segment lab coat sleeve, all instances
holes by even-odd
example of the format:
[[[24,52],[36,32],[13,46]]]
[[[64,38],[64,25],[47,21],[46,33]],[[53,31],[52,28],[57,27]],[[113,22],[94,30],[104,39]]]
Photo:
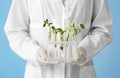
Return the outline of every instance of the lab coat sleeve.
[[[78,44],[78,47],[83,47],[86,51],[86,59],[81,65],[88,61],[94,56],[98,53],[107,45],[111,42],[112,42],[113,38],[111,32],[112,21],[109,10],[107,0],[94,0],[93,11],[93,15],[92,19],[91,28],[88,35]]]
[[[37,63],[35,54],[37,50],[41,48],[37,42],[31,38],[29,36],[29,15],[27,9],[27,1],[25,0],[13,0],[12,3],[8,16],[4,29],[8,39],[9,43],[9,44],[11,48],[15,53],[21,57],[34,65],[38,65],[38,63]]]

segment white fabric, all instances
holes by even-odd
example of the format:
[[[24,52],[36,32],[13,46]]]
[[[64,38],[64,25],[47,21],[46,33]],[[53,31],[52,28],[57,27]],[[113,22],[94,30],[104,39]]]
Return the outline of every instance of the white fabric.
[[[25,74],[25,78],[42,78],[41,72],[41,68],[35,58],[37,57],[35,55],[37,50],[42,48],[47,49],[48,32],[47,28],[43,28],[42,25],[43,25],[43,21],[47,18],[55,25],[53,26],[61,27],[64,29],[66,25],[67,25],[74,22],[77,26],[81,23],[85,24],[86,28],[79,35],[75,40],[77,42],[78,46],[79,47],[83,47],[86,51],[87,58],[85,62],[84,62],[82,66],[76,64],[72,65],[64,64],[55,65],[47,66],[46,70],[45,71],[46,77],[44,78],[96,78],[94,68],[92,64],[91,58],[101,51],[100,50],[110,43],[112,41],[111,28],[112,22],[110,14],[108,7],[107,0],[66,0],[65,4],[64,6],[61,0],[13,0],[12,3],[11,7],[6,23],[5,27],[5,31],[9,41],[10,46],[14,52],[27,61],[26,69]]]

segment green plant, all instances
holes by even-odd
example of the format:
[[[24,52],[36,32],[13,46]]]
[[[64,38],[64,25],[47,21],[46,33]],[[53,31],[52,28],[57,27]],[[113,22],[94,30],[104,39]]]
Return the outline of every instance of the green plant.
[[[70,26],[66,26],[65,30],[64,30],[61,28],[57,28],[54,26],[51,25],[53,24],[49,22],[47,18],[45,21],[44,19],[44,22],[43,27],[44,27],[48,26],[49,28],[49,33],[48,31],[49,35],[49,40],[51,40],[51,33],[54,33],[55,47],[58,45],[56,45],[57,37],[58,32],[60,35],[60,41],[62,42],[67,41],[68,42],[69,41],[70,33],[71,31],[72,35],[72,42],[74,42],[75,38],[78,34],[80,32],[81,32],[82,29],[85,29],[85,25],[83,24],[78,25],[80,26],[76,26],[75,23],[71,24]],[[65,38],[66,37],[65,39],[67,40],[64,40],[64,34],[66,34]]]
[[[46,27],[46,24],[49,28],[49,37],[48,37],[50,41],[51,39],[51,27],[52,23],[49,22],[48,19],[46,19],[43,24],[43,27]]]
[[[81,29],[85,29],[85,28],[84,24],[80,24],[79,26],[76,26],[74,22],[71,26],[71,31],[72,29],[71,33],[72,31],[72,40],[74,43],[75,37],[79,34],[77,33],[81,32]]]
[[[80,24],[80,28],[83,29],[85,29],[85,25],[84,24]]]
[[[71,26],[72,32],[72,41],[74,41],[75,37],[78,33],[78,29],[75,25],[75,24],[74,22]]]
[[[57,33],[58,33],[55,27],[56,26],[52,26],[52,32],[53,32],[55,36],[54,35],[55,41],[57,41]]]
[[[66,30],[65,28],[66,34],[66,41],[70,40],[69,39],[70,31],[69,26],[66,26]]]
[[[52,32],[54,33],[55,43],[55,48],[56,46],[57,36],[57,32],[58,33],[56,28],[54,27],[56,26],[52,26]]]
[[[64,36],[63,36],[65,31],[60,28],[55,29],[58,30],[56,31],[60,33],[60,39],[62,43],[64,40]]]

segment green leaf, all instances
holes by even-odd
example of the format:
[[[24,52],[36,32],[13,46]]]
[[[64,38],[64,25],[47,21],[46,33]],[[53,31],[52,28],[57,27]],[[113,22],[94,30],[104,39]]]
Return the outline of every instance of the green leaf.
[[[49,28],[52,24],[53,23],[48,23]]]
[[[74,34],[77,35],[78,33],[78,29],[76,28],[74,28]]]
[[[72,28],[75,28],[75,23],[73,23]]]
[[[46,21],[44,21],[43,26],[44,28],[46,25]]]
[[[75,23],[73,23],[73,27],[75,27]]]
[[[59,32],[63,32],[64,31],[60,28],[55,29]]]
[[[48,23],[48,19],[46,19],[46,23]]]
[[[84,24],[80,24],[80,27],[83,29],[85,29],[85,25]]]
[[[44,27],[47,25],[44,23],[43,26]]]
[[[64,31],[60,28],[55,29],[58,31],[56,32],[59,32],[62,36],[64,33]]]
[[[52,25],[52,23],[49,23],[49,25]]]
[[[64,33],[64,31],[62,31],[61,34],[62,36]]]
[[[56,30],[55,26],[52,26],[52,30]]]

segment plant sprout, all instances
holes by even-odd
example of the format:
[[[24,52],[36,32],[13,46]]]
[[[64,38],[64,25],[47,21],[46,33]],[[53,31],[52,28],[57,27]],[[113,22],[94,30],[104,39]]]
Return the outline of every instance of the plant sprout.
[[[80,26],[75,26],[75,24],[74,22],[71,26],[72,34],[72,40],[74,43],[75,38],[81,30],[81,29],[85,29],[85,28],[84,24],[80,24]]]
[[[80,32],[81,32],[82,29],[85,29],[85,25],[83,24],[78,25],[80,26],[76,26],[75,23],[71,24],[70,26],[66,26],[65,31],[61,29],[63,28],[57,28],[54,26],[51,25],[53,24],[49,22],[47,18],[44,22],[43,27],[46,27],[46,24],[49,28],[49,40],[51,40],[51,32],[55,33],[54,34],[54,39],[56,43],[57,39],[57,34],[60,33],[60,41],[63,42],[64,42],[64,36],[63,36],[65,32],[66,36],[65,35],[66,39],[65,37],[66,41],[69,41],[70,33],[71,31],[72,35],[72,42],[74,42],[75,38],[78,34]],[[55,48],[57,46],[55,42]]]
[[[71,26],[72,32],[72,41],[74,41],[75,37],[79,32],[78,33],[78,29],[75,25],[75,24],[74,22]]]
[[[57,34],[60,33],[60,39],[62,43],[64,40],[64,39],[63,35],[65,31],[64,31],[60,28],[55,28],[55,26],[52,26],[52,32],[54,33],[55,43],[57,40]],[[56,48],[56,45],[55,46]]]
[[[60,28],[57,28],[57,32],[61,33],[60,34],[60,41],[63,42],[64,42],[64,36],[63,36],[65,31]],[[63,44],[60,45],[62,46],[58,47],[62,50],[63,50]]]
[[[46,27],[47,24],[49,28],[49,37],[48,37],[50,41],[51,39],[51,27],[52,23],[49,22],[47,18],[44,22],[43,27]]]
[[[65,30],[66,32],[66,41],[68,41],[69,40],[70,30],[68,25]]]
[[[60,28],[55,29],[58,30],[56,31],[60,33],[60,39],[62,43],[64,40],[64,36],[63,36],[65,31],[64,31]]]
[[[52,31],[54,34],[55,42],[58,40],[57,39],[57,33],[58,33],[56,28],[54,27],[56,26],[52,26]],[[55,48],[56,46],[56,42],[55,44]]]

